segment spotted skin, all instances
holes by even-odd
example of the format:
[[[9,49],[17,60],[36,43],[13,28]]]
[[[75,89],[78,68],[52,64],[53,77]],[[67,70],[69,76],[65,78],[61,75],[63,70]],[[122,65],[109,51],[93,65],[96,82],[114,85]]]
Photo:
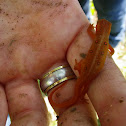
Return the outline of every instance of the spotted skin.
[[[112,47],[110,50],[109,47],[109,36],[111,28],[111,23],[104,19],[101,19],[100,21],[99,19],[96,28],[96,32],[95,34],[93,25],[90,25],[87,30],[88,33],[91,38],[92,38],[93,42],[85,58],[84,58],[79,62],[78,63],[76,59],[75,61],[75,65],[74,69],[79,71],[79,76],[77,80],[75,85],[74,96],[69,100],[62,103],[56,103],[52,100],[52,96],[54,92],[60,88],[66,84],[63,84],[61,85],[52,92],[51,93],[49,96],[49,100],[52,106],[54,106],[60,108],[68,107],[75,103],[79,98],[83,99],[82,98],[87,92],[89,87],[92,80],[96,78],[96,77],[99,73],[103,67],[105,62],[106,57],[108,52],[108,48],[110,51],[110,54],[114,53]]]

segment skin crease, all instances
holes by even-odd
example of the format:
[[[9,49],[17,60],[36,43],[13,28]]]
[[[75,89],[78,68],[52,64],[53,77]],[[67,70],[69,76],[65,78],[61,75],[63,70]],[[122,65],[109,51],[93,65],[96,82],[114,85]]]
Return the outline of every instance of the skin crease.
[[[48,126],[49,122],[47,110],[43,99],[41,96],[39,88],[35,79],[39,78],[46,72],[55,64],[58,62],[66,62],[66,51],[67,53],[67,59],[72,68],[74,67],[75,63],[75,59],[80,60],[80,53],[86,53],[90,46],[92,41],[88,35],[86,31],[89,25],[89,23],[80,6],[77,0],[47,0],[32,0],[26,1],[22,0],[0,0],[0,72],[0,126],[4,126],[8,112],[9,112],[12,120],[12,126],[23,126],[21,125],[30,126]],[[95,108],[98,113],[101,120],[102,126],[113,126],[125,125],[125,109],[126,104],[125,100],[126,96],[125,90],[126,88],[124,79],[120,72],[114,64],[111,58],[107,58],[105,66],[103,70],[99,76],[92,83],[89,89],[88,94]],[[76,121],[70,116],[72,108],[64,109],[59,109],[55,108],[55,111],[62,114],[59,119],[58,123],[63,126],[71,125],[71,120],[73,126],[78,126],[78,119],[82,119],[81,120],[80,126],[84,125],[88,126],[92,125],[96,125],[95,123],[94,110],[89,106],[80,101],[75,105],[77,114],[74,118]],[[69,84],[60,89],[59,91],[61,99],[57,99],[57,102],[62,101],[69,98],[69,96],[72,96],[72,90],[74,87],[75,80],[66,82]],[[68,118],[67,122],[63,118]],[[68,123],[66,125],[62,122],[64,122]],[[64,93],[69,94],[64,96]],[[108,82],[106,85],[106,79]],[[117,118],[121,116],[121,119]],[[74,72],[77,74],[77,71]]]

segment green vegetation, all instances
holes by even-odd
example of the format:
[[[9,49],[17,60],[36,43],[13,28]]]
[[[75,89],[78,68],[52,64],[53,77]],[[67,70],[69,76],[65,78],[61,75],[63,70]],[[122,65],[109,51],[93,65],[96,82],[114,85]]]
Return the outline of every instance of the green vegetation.
[[[91,15],[94,15],[96,10],[95,9],[93,1],[91,0],[90,3],[90,7]]]

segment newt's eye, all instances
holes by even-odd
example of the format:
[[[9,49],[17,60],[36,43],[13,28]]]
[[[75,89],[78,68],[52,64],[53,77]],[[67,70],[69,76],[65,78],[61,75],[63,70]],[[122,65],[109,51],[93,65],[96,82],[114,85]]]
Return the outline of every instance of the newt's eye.
[[[104,42],[104,45],[107,45],[107,42]]]

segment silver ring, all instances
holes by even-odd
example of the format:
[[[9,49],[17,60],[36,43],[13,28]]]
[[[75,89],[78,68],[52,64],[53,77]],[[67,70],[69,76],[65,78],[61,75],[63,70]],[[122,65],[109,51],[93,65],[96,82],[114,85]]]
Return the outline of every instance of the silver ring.
[[[73,72],[69,65],[64,65],[60,66],[56,68],[55,68],[47,73],[47,74],[44,75],[40,81],[40,85],[41,89],[44,93],[48,93],[51,89],[58,85],[67,80],[74,79],[76,78],[76,76]]]

